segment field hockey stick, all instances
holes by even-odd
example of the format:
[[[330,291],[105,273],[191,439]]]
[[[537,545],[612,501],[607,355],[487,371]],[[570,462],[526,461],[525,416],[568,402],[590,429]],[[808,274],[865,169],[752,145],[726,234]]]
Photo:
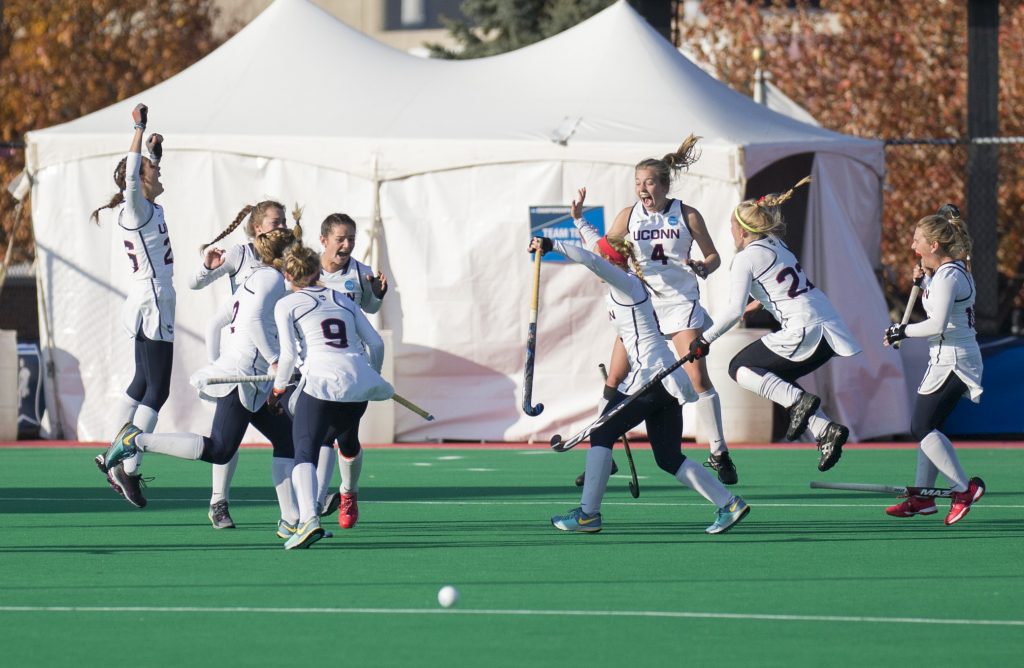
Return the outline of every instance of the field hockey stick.
[[[527,416],[538,416],[544,409],[543,403],[539,403],[535,406],[532,405],[532,395],[535,359],[539,288],[542,249],[538,248],[534,254],[534,266],[530,318],[526,349],[526,361],[524,373],[524,383],[522,409]]]
[[[914,280],[913,286],[909,295],[907,304],[900,324],[904,326],[908,324],[913,310],[920,293],[923,280],[923,275]],[[892,347],[897,350],[900,347],[901,341],[895,341]]]
[[[635,466],[627,436],[624,433],[621,438],[625,451],[630,470],[631,478],[629,485],[629,489],[630,493],[633,498],[638,498],[640,493],[637,475]],[[607,380],[608,377],[605,365],[602,362],[599,366],[603,379]]]
[[[938,498],[947,498],[951,496],[953,490],[946,488],[879,485],[879,484],[845,483],[819,482],[811,481],[810,487],[816,489],[829,489],[865,492],[894,495],[898,497],[916,496]]]
[[[236,376],[214,377],[206,380],[207,385],[221,384],[252,383],[259,383],[271,381],[275,379],[275,375],[254,375],[252,376]],[[407,399],[395,393],[391,398],[397,403],[415,413],[428,421],[434,421],[434,416]]]
[[[567,441],[562,441],[561,436],[557,434],[551,438],[551,448],[558,452],[564,452],[574,447],[588,438],[594,431],[602,426],[619,413],[627,406],[652,388],[670,374],[686,363],[692,362],[695,357],[691,354],[687,354],[661,371],[635,393],[629,396],[593,422],[587,427]]]

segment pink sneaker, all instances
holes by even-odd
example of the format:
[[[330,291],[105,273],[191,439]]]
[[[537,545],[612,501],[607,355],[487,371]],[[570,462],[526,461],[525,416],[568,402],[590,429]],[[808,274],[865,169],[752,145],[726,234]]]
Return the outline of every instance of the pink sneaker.
[[[952,495],[952,501],[949,513],[945,519],[945,525],[951,525],[957,522],[965,516],[970,510],[971,505],[982,497],[985,492],[984,482],[979,477],[972,477],[969,482],[968,489],[963,492],[954,492]]]
[[[350,529],[356,525],[358,518],[358,514],[357,493],[342,493],[339,510],[339,526],[344,529]]]
[[[889,507],[885,509],[886,514],[896,517],[910,517],[916,515],[929,515],[937,513],[937,508],[933,498],[913,496],[900,503]]]

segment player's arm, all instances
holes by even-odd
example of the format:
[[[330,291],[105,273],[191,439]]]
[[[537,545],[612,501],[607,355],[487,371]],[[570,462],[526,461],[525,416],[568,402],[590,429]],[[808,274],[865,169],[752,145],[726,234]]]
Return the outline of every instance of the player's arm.
[[[251,280],[256,307],[248,310],[244,321],[236,322],[236,326],[244,327],[251,337],[261,356],[271,365],[278,361],[280,354],[280,344],[278,332],[274,331],[273,319],[267,316],[274,311],[277,302],[286,294],[282,278],[275,272],[261,270],[245,283],[249,284]]]
[[[363,342],[365,351],[369,362],[372,368],[379,373],[382,369],[384,357],[385,349],[383,340],[362,311],[358,309],[354,309],[353,313],[356,327],[356,331]]]
[[[704,257],[703,261],[690,261],[689,265],[699,277],[705,278],[719,268],[721,264],[721,259],[707,229],[706,224],[701,214],[694,207],[685,207],[687,224],[693,238]]]
[[[357,269],[361,287],[360,306],[365,313],[377,313],[382,306],[383,298],[387,291],[388,286],[386,278],[382,272],[373,273],[369,266],[357,262]]]
[[[229,302],[226,308],[222,308],[215,312],[215,316],[209,321],[205,334],[205,341],[208,358],[210,362],[214,362],[220,355],[221,336],[223,328],[229,324],[231,319],[231,305],[235,302]]]
[[[236,273],[239,269],[244,256],[244,245],[238,244],[225,251],[213,245],[206,247],[203,251],[203,261],[200,267],[190,278],[189,287],[194,290],[201,289],[211,284],[223,275]]]
[[[141,151],[148,114],[147,105],[139,104],[132,110],[132,118],[134,122],[134,132],[129,151],[126,158],[125,188],[126,212],[128,219],[126,227],[135,230],[148,220],[152,211],[152,204],[146,200],[143,192],[140,174],[142,160]]]
[[[274,307],[274,318],[279,337],[280,353],[275,377],[273,393],[278,396],[285,392],[295,369],[297,354],[296,330],[293,309],[289,307],[288,299],[281,299]]]
[[[735,257],[730,273],[730,285],[727,306],[721,311],[715,313],[712,319],[715,324],[703,334],[702,338],[709,344],[731,329],[743,316],[746,309],[753,276],[749,253],[741,253]]]
[[[943,333],[947,328],[955,301],[958,276],[949,271],[934,275],[928,287],[930,314],[928,318],[920,322],[906,325],[903,332],[906,337],[925,338]]]

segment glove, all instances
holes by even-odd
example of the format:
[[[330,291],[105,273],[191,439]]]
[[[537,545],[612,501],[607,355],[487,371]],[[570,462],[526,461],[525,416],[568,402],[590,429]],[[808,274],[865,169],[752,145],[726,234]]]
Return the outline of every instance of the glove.
[[[161,135],[153,132],[148,138],[146,144],[150,160],[155,164],[159,164],[162,154],[162,143],[163,139]]]
[[[541,250],[541,254],[543,255],[553,250],[553,242],[551,238],[545,237],[533,237],[536,239],[540,239]],[[535,252],[530,250],[529,252]]]
[[[693,271],[695,275],[702,279],[706,279],[708,275],[707,266],[702,262],[700,262],[691,260],[687,262],[689,266]]]
[[[691,342],[689,348],[689,354],[696,360],[703,358],[709,353],[710,343],[702,336],[701,336]]]
[[[148,109],[146,105],[140,103],[132,110],[132,117],[136,129],[145,130],[147,123]]]
[[[273,388],[267,399],[267,406],[271,413],[276,416],[284,413],[284,407],[280,405],[280,398],[286,393],[287,389],[283,389]]]
[[[898,323],[893,323],[886,329],[884,334],[886,343],[890,346],[908,337],[905,333],[906,325]]]

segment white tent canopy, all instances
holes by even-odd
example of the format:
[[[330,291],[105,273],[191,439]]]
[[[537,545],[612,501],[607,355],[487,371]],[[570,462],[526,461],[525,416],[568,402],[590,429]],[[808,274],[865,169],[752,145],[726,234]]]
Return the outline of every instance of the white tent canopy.
[[[433,424],[399,412],[397,438],[528,439],[579,426],[591,416],[599,387],[594,366],[608,355],[612,333],[603,321],[600,284],[580,266],[545,266],[534,398],[548,405],[541,417],[527,418],[518,410],[531,273],[526,250],[530,206],[567,204],[581,184],[589,187],[588,204],[604,206],[606,220],[633,201],[633,165],[644,157],[664,155],[691,132],[701,136],[702,158],[676,182],[674,194],[701,209],[727,268],[733,250],[727,224],[732,207],[745,196],[746,180],[788,155],[815,154],[802,257],[805,269],[835,302],[866,350],[862,356],[833,363],[817,382],[830,410],[860,438],[905,431],[909,419],[899,356],[874,345],[889,318],[872,270],[878,257],[883,145],[813,127],[772,112],[710,78],[659,36],[624,0],[560,35],[512,53],[469,62],[418,59],[377,43],[303,0],[279,0],[214,53],[162,84],[81,119],[28,135],[28,169],[34,174],[33,211],[46,307],[65,429],[80,439],[105,439],[116,425],[107,424],[107,405],[126,388],[132,372],[130,344],[116,326],[125,277],[117,233],[108,219],[100,229],[86,223],[90,211],[108,200],[114,186],[109,174],[130,143],[130,110],[140,101],[150,106],[150,129],[166,136],[162,196],[177,257],[178,331],[172,396],[161,415],[161,428],[206,432],[210,414],[187,385],[187,376],[206,361],[201,335],[211,310],[228,299],[226,286],[191,292],[186,280],[199,261],[195,248],[214,237],[243,205],[269,197],[305,204],[306,242],[316,245],[315,227],[329,212],[346,211],[362,224],[359,249],[366,250],[369,236],[380,243],[377,259],[393,282],[380,323],[394,332],[395,385],[400,392],[439,416]],[[710,279],[704,296],[711,311],[727,280],[725,267]],[[224,241],[243,241],[240,231]]]

